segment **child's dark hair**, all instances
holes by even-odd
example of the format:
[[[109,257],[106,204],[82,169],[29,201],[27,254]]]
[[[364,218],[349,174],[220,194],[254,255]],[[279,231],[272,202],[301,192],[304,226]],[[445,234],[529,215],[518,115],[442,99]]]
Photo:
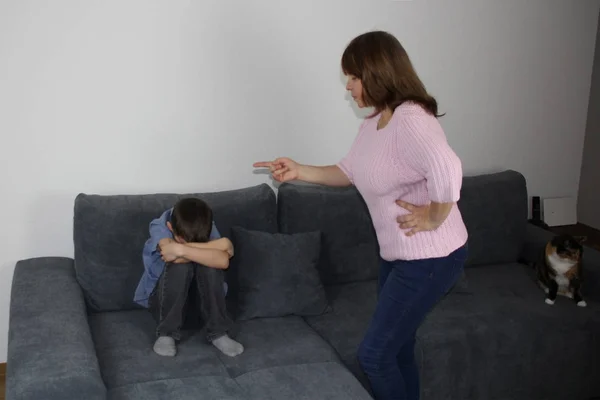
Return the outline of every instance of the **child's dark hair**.
[[[198,198],[185,198],[178,201],[174,206],[171,217],[171,223],[174,235],[179,236],[187,242],[208,242],[210,235],[212,226],[213,216],[212,210],[206,202]]]

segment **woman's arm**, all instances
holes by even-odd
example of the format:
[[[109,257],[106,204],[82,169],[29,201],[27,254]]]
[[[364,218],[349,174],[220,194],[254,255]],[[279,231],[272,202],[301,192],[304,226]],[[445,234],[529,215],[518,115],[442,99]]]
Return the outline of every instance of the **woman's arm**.
[[[421,231],[429,231],[437,229],[446,219],[455,203],[454,202],[444,203],[437,203],[433,202],[420,206],[408,203],[401,200],[397,200],[396,203],[410,213],[397,217],[400,228],[409,230],[405,232],[407,236],[412,236]]]
[[[402,138],[398,151],[402,153],[407,164],[424,177],[426,181],[428,194],[433,208],[433,215],[437,220],[445,218],[452,204],[456,203],[460,198],[463,177],[462,164],[460,159],[448,143],[443,129],[435,117],[427,115],[405,115],[399,124],[399,130],[402,134]]]
[[[325,185],[342,187],[352,185],[346,174],[336,165],[321,166],[299,165],[299,179],[306,182]]]
[[[431,202],[429,209],[429,217],[433,225],[437,227],[441,225],[445,221],[453,207],[456,203],[452,202],[446,203],[441,203]]]
[[[408,229],[407,235],[411,236],[420,231],[434,230],[444,223],[453,208],[459,201],[463,178],[461,161],[447,142],[445,135],[438,121],[433,116],[417,115],[406,115],[399,121],[398,134],[403,138],[398,144],[398,151],[404,158],[406,164],[422,175],[426,182],[430,203],[423,205],[413,205],[400,200],[396,203],[410,212],[406,215],[397,218],[401,228]]]
[[[254,162],[253,167],[268,167],[276,181],[283,182],[298,180],[310,183],[336,187],[344,187],[353,185],[353,181],[352,166],[355,154],[359,146],[360,130],[359,134],[353,143],[349,152],[340,162],[334,165],[318,166],[301,164],[287,157],[280,157],[272,161]],[[365,123],[361,124],[361,130]]]

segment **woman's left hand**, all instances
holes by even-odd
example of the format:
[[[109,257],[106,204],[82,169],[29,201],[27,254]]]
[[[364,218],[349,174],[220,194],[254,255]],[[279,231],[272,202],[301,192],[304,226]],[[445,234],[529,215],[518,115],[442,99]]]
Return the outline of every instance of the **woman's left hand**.
[[[432,221],[430,213],[430,205],[417,206],[397,199],[396,204],[410,212],[409,214],[403,215],[397,218],[400,228],[405,229],[411,229],[405,234],[408,236],[412,236],[418,232],[425,231],[430,231],[436,229],[439,225]]]

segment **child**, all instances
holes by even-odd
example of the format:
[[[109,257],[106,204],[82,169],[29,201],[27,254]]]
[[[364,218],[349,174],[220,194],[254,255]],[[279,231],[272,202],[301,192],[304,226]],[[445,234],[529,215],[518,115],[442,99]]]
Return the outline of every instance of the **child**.
[[[180,333],[185,317],[185,311],[188,306],[195,307],[204,323],[208,341],[226,355],[233,357],[243,353],[243,346],[226,335],[231,328],[232,322],[227,313],[225,302],[225,286],[223,270],[229,267],[229,260],[233,255],[233,244],[226,238],[221,238],[213,221],[212,210],[205,202],[197,198],[186,198],[177,202],[174,207],[165,211],[161,216],[150,223],[150,237],[146,242],[143,249],[144,272],[135,293],[134,301],[150,310],[157,322],[157,339],[154,345],[154,351],[161,356],[176,356],[176,340],[180,340]],[[191,303],[190,297],[198,299]]]

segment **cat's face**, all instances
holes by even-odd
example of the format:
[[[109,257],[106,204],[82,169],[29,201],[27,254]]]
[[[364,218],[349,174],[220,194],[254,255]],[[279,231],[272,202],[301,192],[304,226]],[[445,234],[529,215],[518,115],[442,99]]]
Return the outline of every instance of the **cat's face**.
[[[557,237],[553,239],[552,243],[556,249],[556,252],[559,257],[572,261],[577,262],[580,260],[583,249],[581,244],[574,238],[568,235],[563,235]]]

